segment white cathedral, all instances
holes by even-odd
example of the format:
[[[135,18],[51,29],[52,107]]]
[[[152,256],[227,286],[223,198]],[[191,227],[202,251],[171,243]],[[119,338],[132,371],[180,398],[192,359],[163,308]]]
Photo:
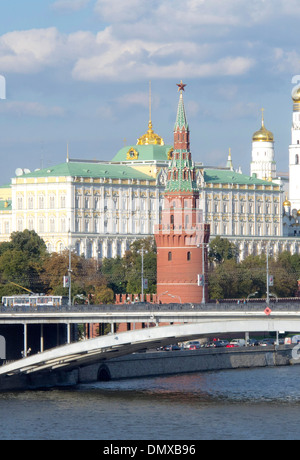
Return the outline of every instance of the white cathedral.
[[[8,241],[13,231],[34,230],[44,239],[49,252],[59,252],[70,247],[79,254],[99,260],[123,255],[133,241],[154,235],[155,226],[159,224],[167,175],[167,169],[173,153],[173,145],[165,145],[163,138],[153,132],[150,107],[150,118],[147,132],[137,140],[137,144],[123,147],[110,162],[68,159],[64,163],[33,172],[17,170],[10,184],[0,187],[0,242]],[[206,167],[203,163],[196,164],[198,185],[200,193],[199,207],[202,211],[204,221],[211,225],[211,238],[219,235],[236,244],[240,251],[240,260],[251,254],[260,254],[265,251],[267,246],[271,246],[275,256],[283,251],[300,254],[300,87],[293,92],[293,120],[289,164],[289,178],[277,178],[273,134],[266,129],[263,115],[261,129],[254,134],[252,142],[252,159],[250,176],[234,171],[230,153],[226,166],[222,168]]]

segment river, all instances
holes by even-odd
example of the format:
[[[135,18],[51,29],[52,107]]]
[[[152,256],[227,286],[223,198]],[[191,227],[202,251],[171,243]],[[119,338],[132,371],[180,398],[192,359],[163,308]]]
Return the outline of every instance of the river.
[[[300,366],[289,367],[223,371],[100,383],[79,386],[74,389],[8,393],[0,393],[0,438],[12,440],[62,440],[165,440],[230,440],[234,439],[289,440],[300,439]]]

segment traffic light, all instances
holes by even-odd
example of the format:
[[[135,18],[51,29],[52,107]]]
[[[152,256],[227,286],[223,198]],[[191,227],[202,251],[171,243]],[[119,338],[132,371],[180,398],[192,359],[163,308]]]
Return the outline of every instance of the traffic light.
[[[202,274],[198,274],[198,286],[202,286],[203,288],[204,284],[204,275]]]

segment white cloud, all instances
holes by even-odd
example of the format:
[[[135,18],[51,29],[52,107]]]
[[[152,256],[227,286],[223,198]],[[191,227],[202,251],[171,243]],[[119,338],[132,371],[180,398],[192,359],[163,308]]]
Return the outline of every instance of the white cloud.
[[[116,38],[112,27],[108,27],[103,31],[96,34],[81,31],[67,35],[61,33],[55,28],[11,32],[0,37],[0,67],[2,72],[25,73],[36,73],[52,67],[63,68],[69,67],[74,79],[82,81],[96,81],[109,78],[115,81],[124,81],[144,79],[179,77],[202,77],[222,75],[241,75],[247,72],[254,64],[254,59],[242,56],[222,56],[222,46],[211,44],[198,44],[192,41],[167,42],[160,40],[148,40],[129,38],[123,40]]]
[[[97,34],[87,31],[79,31],[63,35],[56,27],[11,32],[0,36],[0,69],[2,73],[37,73],[41,71],[55,69],[62,70],[78,81],[95,82],[105,79],[116,81],[132,81],[161,78],[193,78],[246,75],[256,64],[265,63],[265,55],[270,63],[271,56],[275,56],[273,65],[279,72],[284,72],[286,68],[291,68],[295,58],[298,54],[296,46],[283,49],[270,45],[263,47],[258,37],[247,37],[247,31],[253,25],[263,21],[274,21],[275,16],[282,20],[282,15],[300,15],[300,9],[295,0],[254,0],[250,2],[242,0],[153,0],[150,5],[148,0],[97,0],[94,5],[98,15],[111,24]],[[58,0],[51,5],[56,8],[70,8],[74,10],[86,7],[91,0]]]
[[[141,79],[183,77],[187,76],[191,78],[224,75],[241,75],[248,71],[255,63],[253,59],[242,56],[227,56],[219,58],[220,50],[219,45],[199,45],[191,41],[172,42],[154,41],[135,39],[119,40],[114,36],[112,26],[97,34],[97,35],[90,45],[93,50],[90,54],[78,58],[74,66],[72,74],[75,79],[86,81],[95,81],[108,78],[118,81],[135,81]]]
[[[36,29],[24,31],[16,31],[5,34],[0,37],[0,67],[2,72],[25,73],[32,73],[37,72],[43,68],[49,66],[53,61],[55,55],[59,46],[58,42],[62,39],[56,28],[49,28],[47,29]]]
[[[194,26],[207,25],[223,25],[227,27],[236,25],[245,27],[258,22],[272,20],[276,17],[281,18],[282,15],[291,16],[300,15],[300,5],[298,0],[252,0],[251,2],[244,0],[184,0],[152,0],[150,4],[147,0],[97,0],[95,10],[100,17],[111,24],[125,22],[132,24],[136,21],[147,21],[154,34],[164,31],[164,33],[174,25],[174,29],[188,26],[190,31]]]
[[[272,56],[273,60],[273,64],[272,68],[280,73],[284,72],[288,72],[292,74],[300,72],[300,55],[298,51],[294,50],[285,50],[281,48],[274,48]]]

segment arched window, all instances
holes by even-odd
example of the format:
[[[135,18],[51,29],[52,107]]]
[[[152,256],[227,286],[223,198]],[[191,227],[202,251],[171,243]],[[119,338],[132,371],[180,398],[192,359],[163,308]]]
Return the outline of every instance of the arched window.
[[[191,259],[191,252],[187,252],[187,261],[190,261]]]
[[[298,165],[299,165],[299,155],[297,154],[295,158],[295,164]]]
[[[172,252],[169,252],[168,255],[168,261],[172,261]]]

